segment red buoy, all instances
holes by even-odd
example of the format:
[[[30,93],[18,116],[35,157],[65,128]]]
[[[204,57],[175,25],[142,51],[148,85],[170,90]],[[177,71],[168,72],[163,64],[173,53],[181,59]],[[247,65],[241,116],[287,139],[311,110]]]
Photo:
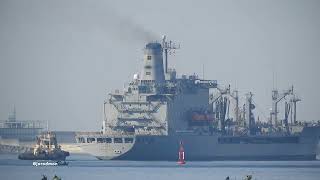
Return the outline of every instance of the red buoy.
[[[179,158],[177,163],[180,165],[182,165],[186,163],[185,160],[185,154],[183,146],[183,142],[181,140],[180,142],[180,146],[179,150],[178,155]]]

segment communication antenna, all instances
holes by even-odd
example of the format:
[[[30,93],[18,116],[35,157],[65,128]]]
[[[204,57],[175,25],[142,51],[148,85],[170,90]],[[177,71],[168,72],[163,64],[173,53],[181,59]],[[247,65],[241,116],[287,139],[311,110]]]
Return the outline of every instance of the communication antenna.
[[[48,133],[49,131],[49,121],[47,119],[46,124],[46,129]]]
[[[273,90],[275,89],[275,72],[273,68],[272,76],[272,80]]]
[[[165,57],[165,73],[169,72],[168,71],[168,52],[171,53],[171,50],[180,49],[180,44],[178,45],[177,46],[175,42],[174,44],[171,40],[169,41],[166,40],[166,35],[163,35],[162,38],[162,47],[164,51]]]
[[[204,81],[205,77],[205,67],[203,63],[202,65],[202,78]]]

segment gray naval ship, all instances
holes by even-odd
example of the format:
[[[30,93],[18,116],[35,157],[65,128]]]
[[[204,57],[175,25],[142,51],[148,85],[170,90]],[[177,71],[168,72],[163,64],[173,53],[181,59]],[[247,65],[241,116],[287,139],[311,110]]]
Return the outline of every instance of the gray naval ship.
[[[83,132],[76,135],[77,142],[82,150],[101,160],[134,160],[141,161],[156,160],[177,161],[180,142],[183,144],[187,160],[205,161],[214,160],[315,160],[320,129],[318,125],[303,124],[296,121],[296,103],[300,100],[293,94],[293,88],[284,93],[273,91],[273,110],[267,123],[256,121],[253,112],[255,106],[252,99],[253,93],[247,93],[243,107],[239,108],[239,99],[237,91],[230,92],[230,87],[220,88],[216,80],[207,80],[194,75],[177,77],[175,69],[168,69],[168,52],[180,48],[163,36],[162,42],[151,42],[145,45],[142,73],[134,75],[133,80],[127,86],[123,92],[117,91],[109,94],[109,98],[104,102],[104,115],[103,128],[101,132]],[[278,120],[278,103],[284,99],[288,100],[285,104],[285,119]],[[230,111],[235,112],[235,117],[229,117]],[[231,100],[236,108],[230,108]]]

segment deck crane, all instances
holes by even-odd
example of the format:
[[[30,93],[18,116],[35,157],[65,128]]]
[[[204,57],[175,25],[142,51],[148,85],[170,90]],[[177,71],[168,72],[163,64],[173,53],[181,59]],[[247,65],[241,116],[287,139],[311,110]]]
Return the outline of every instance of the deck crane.
[[[278,103],[283,100],[286,96],[294,94],[293,93],[293,86],[288,90],[287,90],[284,92],[280,94],[277,89],[276,89],[272,91],[272,107],[270,115],[270,119],[271,123],[273,123],[273,121],[276,127],[279,123],[278,122]]]
[[[212,107],[212,111],[215,107],[216,118],[219,119],[220,129],[224,132],[225,126],[224,128],[225,124],[226,116],[228,120],[229,119],[230,101],[232,99],[234,99],[235,103],[235,107],[236,106],[234,110],[235,116],[235,122],[239,123],[239,109],[238,105],[239,105],[238,91],[236,90],[235,90],[231,93],[230,89],[231,91],[230,85],[224,88],[218,87],[217,86],[218,93],[215,95],[211,94],[209,99],[209,103]]]

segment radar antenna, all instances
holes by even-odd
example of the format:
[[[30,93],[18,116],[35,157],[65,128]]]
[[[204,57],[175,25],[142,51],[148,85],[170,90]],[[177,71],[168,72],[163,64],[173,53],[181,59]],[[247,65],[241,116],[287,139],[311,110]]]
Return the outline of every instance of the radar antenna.
[[[168,41],[166,39],[166,35],[163,35],[162,38],[162,47],[164,51],[165,59],[165,73],[168,73],[168,52],[171,52],[171,50],[180,49],[180,44],[176,45],[177,44],[171,41],[172,40]]]

